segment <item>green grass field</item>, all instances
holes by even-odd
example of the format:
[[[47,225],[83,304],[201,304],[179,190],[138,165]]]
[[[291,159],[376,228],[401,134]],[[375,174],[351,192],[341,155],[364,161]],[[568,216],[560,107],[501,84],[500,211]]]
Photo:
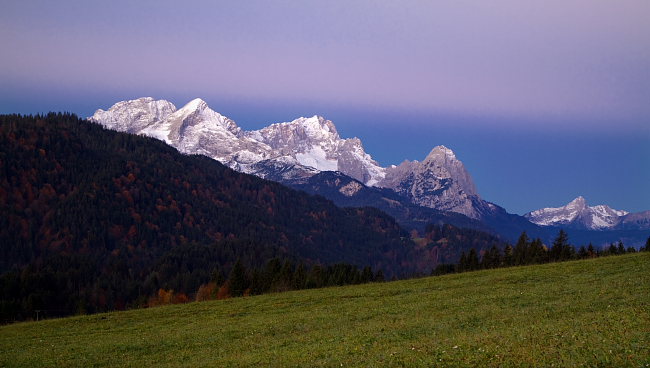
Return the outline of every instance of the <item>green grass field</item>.
[[[650,367],[650,252],[582,261],[476,272],[396,282],[293,292],[113,313],[16,324],[0,327],[0,366],[59,367],[130,366],[134,367],[199,366],[364,366],[479,366]]]

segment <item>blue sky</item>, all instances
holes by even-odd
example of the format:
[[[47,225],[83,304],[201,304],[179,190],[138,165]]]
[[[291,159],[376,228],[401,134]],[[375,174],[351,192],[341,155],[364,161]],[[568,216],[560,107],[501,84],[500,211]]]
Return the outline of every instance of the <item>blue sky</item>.
[[[230,117],[246,129],[317,113],[334,121],[343,137],[360,136],[369,152],[382,164],[396,164],[405,159],[423,159],[432,147],[441,143],[453,149],[474,177],[481,196],[518,214],[544,206],[559,206],[582,194],[590,204],[608,204],[615,208],[637,211],[650,209],[650,29],[648,1],[565,0],[534,3],[511,0],[479,1],[222,1],[115,1],[109,2],[67,1],[6,2],[0,15],[0,47],[5,51],[0,59],[0,113],[63,110],[86,116],[119,100],[148,96],[167,99],[178,105],[200,96],[214,109]]]

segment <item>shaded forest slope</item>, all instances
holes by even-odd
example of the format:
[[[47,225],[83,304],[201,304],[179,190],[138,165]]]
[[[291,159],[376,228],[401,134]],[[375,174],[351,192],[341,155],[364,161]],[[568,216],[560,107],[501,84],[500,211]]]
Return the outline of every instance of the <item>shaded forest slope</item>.
[[[68,311],[74,308],[104,310],[131,304],[163,287],[169,277],[182,278],[174,284],[192,293],[216,269],[227,272],[238,258],[249,267],[260,267],[273,257],[298,260],[313,264],[345,263],[382,269],[387,275],[406,274],[433,267],[419,263],[418,251],[392,218],[373,208],[342,209],[325,199],[287,188],[279,184],[236,172],[207,157],[182,155],[159,140],[110,131],[68,113],[33,117],[10,115],[0,116],[0,272],[4,274],[3,304],[21,300],[34,308],[55,305]]]

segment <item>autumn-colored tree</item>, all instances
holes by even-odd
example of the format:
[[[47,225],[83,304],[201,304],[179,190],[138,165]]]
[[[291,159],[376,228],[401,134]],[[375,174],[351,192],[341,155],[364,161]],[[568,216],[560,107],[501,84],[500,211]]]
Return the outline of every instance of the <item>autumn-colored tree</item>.
[[[229,281],[226,281],[219,289],[217,293],[216,298],[219,300],[226,299],[231,297],[230,292]]]
[[[216,282],[209,282],[209,283],[201,285],[197,291],[195,299],[197,301],[205,301],[215,299],[217,295],[218,288]]]

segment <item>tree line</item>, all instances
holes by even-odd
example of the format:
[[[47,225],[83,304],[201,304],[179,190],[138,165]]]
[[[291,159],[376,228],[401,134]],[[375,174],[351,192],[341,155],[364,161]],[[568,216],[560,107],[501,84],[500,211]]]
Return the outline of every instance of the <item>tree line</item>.
[[[209,282],[201,284],[191,298],[183,293],[179,293],[171,289],[159,289],[157,293],[148,299],[147,306],[151,307],[160,305],[181,303],[193,300],[202,301],[289,291],[337,286],[360,284],[372,282],[384,282],[385,278],[382,269],[374,273],[370,265],[360,268],[353,265],[341,263],[327,266],[319,265],[308,266],[301,262],[296,264],[290,260],[283,260],[279,258],[272,258],[263,268],[250,268],[238,259],[226,279],[218,268],[212,271]]]
[[[569,243],[568,236],[564,230],[560,230],[549,249],[540,238],[530,239],[526,232],[522,233],[514,246],[508,244],[502,248],[495,245],[480,254],[476,249],[472,248],[467,252],[463,251],[457,264],[440,264],[432,271],[431,275],[440,275],[450,273],[472,271],[476,270],[536,264],[602,257],[604,256],[619,255],[638,252],[635,247],[626,247],[621,240],[617,244],[613,243],[601,249],[594,247],[591,243],[586,246],[582,245],[578,249]],[[650,251],[650,236],[642,247],[638,251]]]

